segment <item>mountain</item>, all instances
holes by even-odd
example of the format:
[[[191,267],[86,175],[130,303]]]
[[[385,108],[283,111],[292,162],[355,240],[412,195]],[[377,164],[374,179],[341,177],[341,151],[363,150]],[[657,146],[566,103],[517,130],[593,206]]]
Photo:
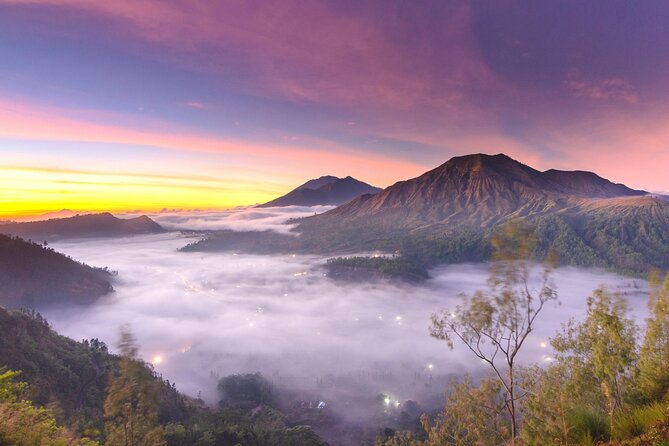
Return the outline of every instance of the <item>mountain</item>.
[[[501,154],[493,156],[478,154],[454,158],[442,165],[414,179],[399,182],[372,196],[363,196],[328,212],[294,221],[305,245],[318,248],[322,251],[348,252],[374,249],[399,252],[426,267],[441,263],[486,260],[490,254],[489,238],[504,223],[519,220],[534,228],[537,245],[535,256],[539,258],[550,250],[556,253],[564,264],[605,267],[633,274],[645,274],[651,269],[669,269],[669,202],[642,191],[611,182],[591,172],[550,170],[541,172]]]
[[[332,176],[324,176],[317,179],[311,180],[298,187],[287,194],[264,204],[257,206],[259,207],[305,206],[326,205],[340,205],[364,194],[375,194],[382,190],[355,179],[349,176],[345,178],[339,178]]]
[[[105,269],[94,268],[78,262],[47,247],[23,240],[17,237],[11,237],[0,234],[0,305],[15,308],[41,308],[66,304],[84,304],[93,302],[98,298],[113,291],[110,281],[113,275]]]
[[[373,269],[392,272],[392,277],[405,276],[420,277],[429,268],[442,263],[487,261],[491,253],[490,237],[506,222],[519,221],[533,229],[536,241],[535,258],[541,258],[552,250],[564,264],[610,268],[627,273],[644,275],[651,269],[669,269],[669,202],[662,197],[614,183],[591,172],[550,170],[542,172],[502,154],[492,155],[475,154],[453,158],[440,166],[415,178],[399,182],[374,195],[363,195],[325,213],[290,221],[299,237],[263,232],[261,242],[251,233],[213,233],[208,238],[184,247],[188,251],[215,251],[228,250],[258,252],[299,252],[341,256],[373,251],[393,253],[395,258],[381,262],[374,259],[351,258],[338,259],[328,265],[340,276],[348,270]]]
[[[399,182],[372,196],[362,196],[331,211],[304,220],[305,225],[353,224],[376,225],[391,229],[422,230],[435,225],[458,225],[462,224],[486,227],[514,218],[525,217],[557,211],[584,199],[598,199],[631,196],[644,196],[646,192],[613,183],[590,172],[549,170],[541,172],[501,154],[492,156],[477,154],[453,158],[442,165],[416,178]]]
[[[334,183],[336,181],[340,178],[333,176],[330,175],[326,176],[322,176],[316,179],[312,179],[301,185],[294,190],[311,189],[315,190],[328,184]]]
[[[109,213],[78,215],[67,218],[59,218],[32,222],[12,223],[5,224],[0,226],[0,233],[38,240],[52,240],[68,238],[111,237],[134,235],[161,233],[166,231],[160,225],[146,216],[127,219],[120,219]]]

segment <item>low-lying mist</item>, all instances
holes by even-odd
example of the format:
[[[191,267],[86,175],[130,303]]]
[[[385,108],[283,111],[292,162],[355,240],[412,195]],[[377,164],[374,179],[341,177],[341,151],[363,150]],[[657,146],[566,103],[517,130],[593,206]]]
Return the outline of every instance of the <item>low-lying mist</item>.
[[[289,233],[293,225],[284,224],[287,220],[310,216],[318,213],[322,213],[334,208],[335,206],[320,205],[311,207],[299,206],[264,208],[245,207],[224,211],[213,211],[209,210],[182,212],[175,212],[165,211],[153,214],[129,213],[126,217],[136,217],[142,215],[147,215],[168,230],[179,230],[202,231],[212,230],[263,231],[270,230],[281,233]]]
[[[485,287],[488,273],[486,264],[445,266],[431,271],[432,279],[421,285],[379,282],[365,284],[336,282],[325,276],[321,266],[326,258],[300,255],[256,256],[233,253],[184,253],[176,250],[194,239],[178,232],[118,239],[63,241],[51,245],[57,250],[94,266],[106,266],[120,273],[114,285],[116,291],[91,307],[66,308],[44,312],[54,328],[62,334],[78,339],[98,337],[114,349],[121,326],[128,324],[140,343],[142,357],[185,393],[215,404],[217,379],[233,373],[260,372],[278,386],[300,392],[307,399],[325,402],[334,412],[360,420],[379,393],[389,395],[392,402],[414,400],[428,408],[441,404],[448,376],[482,370],[482,365],[462,347],[450,352],[445,343],[428,336],[430,313],[456,307],[463,295]],[[527,344],[524,361],[550,361],[549,339],[570,317],[583,318],[588,294],[602,284],[625,293],[637,318],[644,317],[646,302],[646,282],[603,272],[561,268],[553,276],[561,301],[546,308]],[[229,212],[217,219],[213,213],[164,216],[161,223],[171,222],[180,229],[229,228],[223,220],[244,221],[238,228],[261,227],[269,230],[297,212],[291,209],[279,219],[280,210],[242,211],[231,219]],[[257,222],[250,213],[257,212]]]

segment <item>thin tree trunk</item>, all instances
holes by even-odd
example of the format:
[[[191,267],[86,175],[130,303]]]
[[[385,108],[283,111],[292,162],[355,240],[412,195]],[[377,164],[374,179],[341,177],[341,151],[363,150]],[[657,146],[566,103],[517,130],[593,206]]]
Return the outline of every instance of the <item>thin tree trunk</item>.
[[[509,403],[511,419],[511,446],[515,446],[516,442],[516,411],[515,404],[514,385],[514,381],[513,366],[514,365],[510,364],[509,373],[509,395],[510,403]]]

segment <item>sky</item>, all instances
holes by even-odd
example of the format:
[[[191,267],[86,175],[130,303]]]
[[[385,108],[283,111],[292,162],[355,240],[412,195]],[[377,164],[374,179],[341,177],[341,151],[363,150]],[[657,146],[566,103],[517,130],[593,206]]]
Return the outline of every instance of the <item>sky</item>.
[[[381,188],[422,173],[455,156],[471,153],[505,153],[540,170],[552,168],[590,170],[614,181],[653,191],[669,191],[669,26],[669,4],[664,1],[555,1],[347,0],[331,1],[189,0],[0,0],[0,219],[64,209],[125,211],[170,208],[224,208],[267,201],[310,179],[323,175],[352,176]]]

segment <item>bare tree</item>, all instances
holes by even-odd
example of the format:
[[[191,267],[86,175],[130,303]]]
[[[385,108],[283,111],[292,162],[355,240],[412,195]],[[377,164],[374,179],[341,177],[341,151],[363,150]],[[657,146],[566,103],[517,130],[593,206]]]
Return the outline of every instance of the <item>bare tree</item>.
[[[534,244],[531,229],[513,222],[504,227],[492,240],[494,250],[487,290],[477,292],[454,310],[433,314],[430,334],[437,339],[445,340],[453,350],[454,340],[459,340],[477,357],[489,366],[500,383],[504,393],[504,405],[511,418],[511,444],[515,445],[517,435],[518,414],[517,401],[525,395],[519,394],[516,366],[517,356],[535,326],[537,318],[548,302],[558,298],[550,277],[554,268],[554,258],[551,254],[535,280],[533,273],[535,266],[529,259],[534,251]]]

